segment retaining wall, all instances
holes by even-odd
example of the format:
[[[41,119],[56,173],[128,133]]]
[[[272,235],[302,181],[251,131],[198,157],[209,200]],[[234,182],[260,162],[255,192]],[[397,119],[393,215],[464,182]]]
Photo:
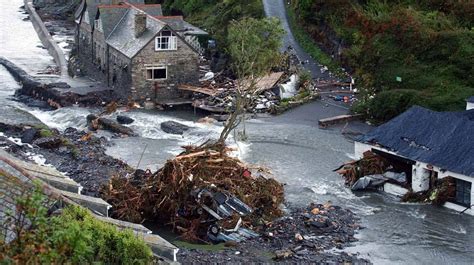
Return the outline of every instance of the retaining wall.
[[[42,43],[47,49],[50,54],[54,59],[60,71],[62,76],[68,75],[67,66],[67,62],[63,51],[57,44],[53,39],[43,22],[41,18],[36,11],[33,5],[32,0],[24,0],[25,10],[29,13],[31,22],[32,22],[33,26],[39,37]]]

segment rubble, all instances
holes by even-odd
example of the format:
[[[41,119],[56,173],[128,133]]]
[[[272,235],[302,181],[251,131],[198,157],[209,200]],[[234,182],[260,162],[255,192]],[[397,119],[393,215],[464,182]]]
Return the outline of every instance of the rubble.
[[[308,83],[300,84],[298,78],[300,69],[292,64],[297,63],[287,60],[281,66],[274,69],[274,71],[256,80],[254,89],[246,95],[250,101],[246,105],[246,112],[251,113],[265,113],[278,114],[290,108],[311,100],[317,97],[317,91],[310,78]],[[215,73],[210,71],[209,67],[201,66],[200,86],[182,85],[178,89],[193,92],[193,101],[192,106],[213,113],[223,115],[233,112],[235,109],[235,104],[237,96],[236,91],[238,88],[242,89],[250,85],[248,80],[236,80],[230,77],[232,75],[225,72],[219,72]],[[302,97],[298,94],[305,94]]]
[[[173,227],[185,240],[195,242],[210,242],[208,231],[214,224],[225,229],[235,228],[238,220],[242,219],[241,227],[251,228],[255,225],[264,221],[270,221],[282,214],[279,207],[284,199],[283,185],[271,178],[264,177],[265,170],[261,168],[252,168],[236,158],[229,156],[230,149],[219,143],[208,142],[200,146],[184,146],[185,151],[173,159],[167,161],[165,165],[155,173],[147,172],[130,176],[115,176],[102,191],[102,197],[112,205],[114,210],[113,215],[119,219],[138,222],[148,220],[158,224],[167,224]],[[214,216],[215,221],[209,222],[209,212],[202,209],[203,204],[196,201],[196,190],[206,189],[215,194],[223,193],[242,202],[253,210],[246,213],[232,214],[221,219]],[[213,210],[212,199],[203,203]]]
[[[365,176],[385,173],[390,167],[389,162],[385,159],[381,157],[370,151],[368,151],[363,154],[363,158],[357,161],[350,161],[346,163],[339,168],[334,171],[342,175],[345,179],[345,184],[351,187],[360,179]]]
[[[199,250],[181,249],[178,255],[181,263],[225,263],[231,261],[235,263],[261,263],[266,264],[276,262],[289,263],[345,264],[370,264],[369,261],[344,252],[332,251],[336,249],[341,249],[357,241],[354,236],[357,231],[362,228],[358,223],[358,218],[349,210],[327,203],[325,204],[310,204],[306,207],[289,207],[289,211],[282,217],[269,222],[265,222],[253,229],[262,236],[231,245],[226,244],[227,248],[217,253]],[[237,251],[241,254],[236,255]]]
[[[342,175],[345,179],[345,184],[353,190],[378,190],[384,183],[389,182],[407,188],[409,191],[401,197],[401,201],[406,202],[416,202],[431,203],[440,206],[449,201],[455,199],[455,183],[453,177],[446,177],[441,179],[437,179],[431,188],[425,191],[417,192],[412,191],[405,172],[398,173],[390,171],[394,168],[386,159],[370,151],[363,153],[363,158],[357,161],[349,161],[334,171]]]
[[[44,137],[37,139],[33,141],[33,144],[46,149],[51,149],[59,147],[62,143],[62,139],[60,137],[56,136],[53,136],[49,137]]]

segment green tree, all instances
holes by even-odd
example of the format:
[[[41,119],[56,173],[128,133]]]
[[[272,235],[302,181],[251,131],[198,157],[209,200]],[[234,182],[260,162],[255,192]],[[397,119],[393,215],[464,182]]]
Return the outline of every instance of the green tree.
[[[237,82],[235,106],[235,110],[231,113],[221,134],[219,141],[224,142],[232,130],[236,128],[240,123],[239,116],[245,113],[246,108],[250,102],[251,98],[255,92],[255,86],[259,79],[270,71],[280,60],[281,56],[280,49],[284,32],[279,20],[275,18],[253,19],[255,18],[245,18],[238,21],[233,21],[229,28],[227,37],[228,47],[227,51],[231,59],[231,67],[234,73],[237,77]]]

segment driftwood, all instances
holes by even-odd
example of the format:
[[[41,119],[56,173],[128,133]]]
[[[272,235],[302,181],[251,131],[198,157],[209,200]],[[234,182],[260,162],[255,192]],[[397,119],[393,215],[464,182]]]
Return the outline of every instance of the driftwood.
[[[240,199],[254,210],[252,214],[244,217],[244,224],[248,226],[262,221],[270,221],[282,214],[279,207],[284,199],[283,185],[271,178],[265,177],[259,174],[267,171],[259,168],[258,174],[252,174],[253,170],[237,159],[228,155],[229,149],[220,143],[207,143],[201,146],[184,146],[185,151],[173,159],[167,161],[163,167],[153,174],[149,171],[136,174],[132,177],[118,176],[112,178],[108,186],[102,190],[102,197],[112,205],[114,210],[112,215],[119,219],[136,222],[151,221],[157,224],[169,224],[187,240],[201,242],[206,239],[201,232],[207,229],[208,225],[202,222],[200,215],[188,214],[197,212],[199,208],[191,194],[195,190],[201,188],[213,189],[217,191],[226,191]],[[221,226],[229,226],[236,220],[222,220]]]

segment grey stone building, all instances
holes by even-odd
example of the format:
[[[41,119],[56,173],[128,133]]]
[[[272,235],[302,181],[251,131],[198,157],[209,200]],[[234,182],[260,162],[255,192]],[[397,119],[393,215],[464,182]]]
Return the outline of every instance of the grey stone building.
[[[75,15],[77,27],[76,41],[78,58],[83,72],[93,78],[102,81],[117,92],[122,98],[140,102],[149,101],[161,103],[184,96],[177,88],[179,84],[193,84],[199,81],[199,56],[202,51],[196,37],[207,33],[188,23],[179,16],[167,17],[162,14],[161,6],[157,4],[146,5],[143,0],[116,1],[112,0],[83,0]]]

